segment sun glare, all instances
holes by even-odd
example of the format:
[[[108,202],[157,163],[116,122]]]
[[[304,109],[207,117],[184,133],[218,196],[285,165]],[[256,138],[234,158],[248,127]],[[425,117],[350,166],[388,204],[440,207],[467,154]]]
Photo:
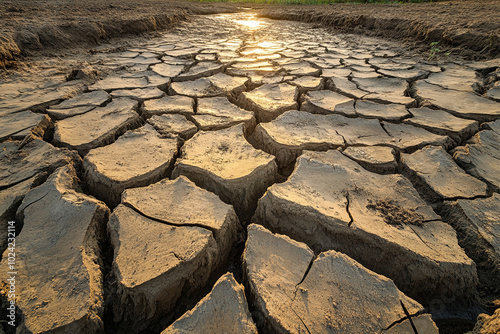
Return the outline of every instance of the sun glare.
[[[250,29],[254,29],[262,25],[263,23],[262,21],[254,20],[236,20],[235,22],[246,27]]]
[[[250,30],[253,30],[258,28],[264,25],[264,21],[260,20],[255,17],[255,14],[248,14],[238,20],[234,20],[234,22],[241,25]]]

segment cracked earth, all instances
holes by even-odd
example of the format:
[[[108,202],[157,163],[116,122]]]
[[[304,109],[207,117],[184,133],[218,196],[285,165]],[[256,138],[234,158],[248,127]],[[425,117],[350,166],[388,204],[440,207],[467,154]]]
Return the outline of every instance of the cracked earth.
[[[445,318],[475,319],[479,313],[493,312],[487,307],[500,297],[500,62],[427,61],[389,41],[328,32],[303,23],[266,20],[242,13],[197,17],[160,36],[127,48],[98,50],[86,57],[86,65],[70,74],[62,70],[79,60],[62,58],[40,61],[36,73],[13,74],[0,78],[0,196],[2,271],[7,272],[7,222],[15,219],[18,235],[16,240],[19,289],[17,301],[20,333],[415,333],[439,333],[435,321]],[[492,318],[485,313],[476,327],[487,326]]]

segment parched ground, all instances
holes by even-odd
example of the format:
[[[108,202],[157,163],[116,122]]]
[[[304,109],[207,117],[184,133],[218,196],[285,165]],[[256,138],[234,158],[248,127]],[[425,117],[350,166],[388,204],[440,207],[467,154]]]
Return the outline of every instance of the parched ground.
[[[50,48],[65,48],[79,46],[95,45],[101,41],[112,38],[164,29],[184,20],[191,14],[208,14],[237,11],[238,6],[230,4],[207,4],[165,0],[146,0],[142,1],[124,0],[112,0],[108,1],[90,0],[77,1],[73,0],[41,0],[37,1],[23,0],[0,0],[0,65],[5,64],[22,55],[31,54],[35,51]]]
[[[0,0],[0,66],[8,64],[22,55],[32,54],[34,50],[57,49],[93,44],[115,37],[164,29],[177,23],[191,14],[207,14],[238,11],[247,8],[259,10],[260,15],[270,18],[298,20],[317,23],[321,25],[352,32],[402,39],[428,53],[430,42],[440,42],[439,47],[457,55],[465,56],[472,59],[482,59],[495,58],[500,52],[500,22],[497,17],[500,10],[500,1],[463,0],[416,4],[343,4],[312,6],[297,5],[293,6],[272,6],[249,4],[217,3],[205,3],[170,0],[147,0],[143,1],[123,0],[112,0],[104,2],[97,0],[76,1],[72,0]]]
[[[289,19],[317,23],[321,25],[374,36],[380,36],[401,39],[429,51],[430,42],[438,42],[441,48],[446,48],[455,55],[461,55],[474,59],[496,58],[500,53],[500,21],[497,16],[500,11],[500,1],[490,1],[459,0],[428,3],[396,4],[340,4],[316,6],[272,6],[266,7],[259,12],[262,16],[274,19]]]

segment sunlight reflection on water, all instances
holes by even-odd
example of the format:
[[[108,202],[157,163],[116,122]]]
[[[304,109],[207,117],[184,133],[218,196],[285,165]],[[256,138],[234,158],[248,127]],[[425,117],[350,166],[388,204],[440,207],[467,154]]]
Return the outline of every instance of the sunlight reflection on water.
[[[263,27],[263,26],[267,25],[267,23],[257,18],[255,14],[244,14],[241,19],[234,20],[234,22],[242,26],[247,29],[252,30]]]

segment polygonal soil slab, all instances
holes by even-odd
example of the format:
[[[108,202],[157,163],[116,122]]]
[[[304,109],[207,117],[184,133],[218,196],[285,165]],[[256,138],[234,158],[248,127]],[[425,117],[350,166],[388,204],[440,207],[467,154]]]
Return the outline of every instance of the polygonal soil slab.
[[[0,254],[4,252],[8,245],[8,221],[15,221],[15,214],[17,209],[20,205],[24,197],[29,190],[39,184],[38,178],[35,176],[10,187],[0,191]]]
[[[116,140],[113,144],[103,147],[90,150],[84,159],[85,179],[90,190],[97,197],[114,207],[120,202],[121,193],[124,189],[144,186],[158,181],[168,176],[173,167],[174,158],[178,150],[178,138],[161,138],[159,133],[155,131],[153,127],[149,124],[138,129],[127,132]]]
[[[488,183],[497,189],[500,189],[500,145],[500,134],[490,130],[486,130],[478,133],[468,141],[465,146],[458,147],[451,152],[451,153],[458,164],[468,173]]]
[[[167,77],[174,77],[178,75],[183,71],[186,66],[183,64],[169,64],[163,63],[161,64],[157,64],[152,66],[151,69],[156,73],[162,76]]]
[[[84,114],[61,120],[56,123],[54,137],[54,143],[72,148],[77,150],[82,154],[86,153],[90,149],[105,145],[113,142],[116,137],[130,128],[140,124],[140,117],[136,112],[137,102],[133,100],[125,98],[119,98],[114,100],[104,107],[100,107]]]
[[[77,107],[90,106],[101,106],[110,100],[110,95],[102,90],[97,90],[90,92],[81,94],[74,96],[74,97],[64,101],[57,105],[51,106],[51,109],[68,109]]]
[[[2,101],[2,106],[0,106],[0,115],[3,116],[25,110],[42,111],[48,106],[61,102],[62,100],[70,98],[83,90],[83,85],[80,83],[67,86],[62,85],[58,87],[49,89],[37,89],[22,94],[14,98],[9,98]]]
[[[475,71],[473,70],[462,67],[452,67],[447,69],[443,72],[435,73],[431,74],[428,78],[424,79],[425,82],[436,85],[446,89],[450,89],[468,92],[473,92],[478,80],[481,80],[476,75]]]
[[[488,97],[497,101],[500,102],[500,82],[496,82],[496,84],[490,89],[486,92],[486,97]]]
[[[175,96],[166,96],[160,99],[156,99],[145,101],[141,111],[147,119],[153,115],[170,114],[175,114],[190,115],[194,114],[194,109],[195,103],[194,99],[186,96],[173,95]]]
[[[321,90],[319,91],[311,91],[301,97],[302,102],[300,110],[318,114],[325,114],[336,113],[348,116],[355,116],[354,100],[338,93],[328,90]]]
[[[14,139],[23,139],[27,134],[33,133],[41,137],[50,123],[50,119],[47,115],[34,113],[30,111],[21,111],[21,112],[9,114],[0,118],[0,142],[9,138]]]
[[[405,314],[400,303],[404,304],[411,315],[423,310],[422,306],[399,291],[392,281],[365,268],[344,254],[333,251],[321,253],[316,259],[313,253],[305,244],[297,242],[285,236],[273,234],[260,225],[250,225],[243,260],[245,273],[249,283],[250,292],[258,315],[270,332],[293,333],[378,333],[404,318]],[[426,320],[432,325],[432,320]]]
[[[111,96],[114,98],[118,98],[123,97],[130,98],[136,100],[140,102],[144,102],[145,100],[154,99],[158,99],[164,96],[165,92],[162,91],[156,87],[149,87],[145,88],[140,88],[128,90],[116,90],[111,92]]]
[[[433,322],[430,314],[424,314],[420,315],[411,317],[411,320],[407,319],[400,323],[397,323],[393,326],[386,330],[384,330],[380,333],[387,334],[415,334],[414,326],[418,333],[425,334],[439,334],[439,330],[435,323]]]
[[[365,99],[393,103],[397,103],[407,105],[414,102],[413,98],[404,95],[409,86],[405,80],[394,78],[354,78],[353,80],[358,86],[362,90],[370,92],[370,94],[363,97]]]
[[[357,162],[366,169],[370,171],[383,174],[388,173],[394,173],[398,166],[395,156],[395,151],[393,148],[380,146],[349,146],[342,153],[353,160]]]
[[[191,310],[187,312],[160,334],[179,334],[183,333],[204,334],[232,333],[251,334],[257,334],[257,329],[249,312],[243,286],[238,284],[231,273],[227,273],[218,280],[209,294],[205,297]]]
[[[0,144],[0,189],[4,189],[10,187],[35,176],[40,176],[44,173],[50,174],[56,169],[60,167],[80,160],[78,156],[72,152],[64,148],[63,149],[57,148],[39,139],[36,139],[21,147],[21,142],[17,141],[11,141]]]
[[[344,95],[357,99],[359,99],[369,94],[367,91],[359,89],[355,83],[350,81],[346,78],[339,77],[335,77],[330,79],[327,83],[328,88],[338,92]]]
[[[333,249],[343,252],[372,270],[391,278],[402,291],[425,303],[449,293],[456,297],[454,303],[469,300],[473,296],[477,278],[474,264],[458,245],[455,232],[450,226],[439,221],[440,217],[420,198],[410,182],[400,175],[381,175],[369,172],[336,150],[322,153],[308,152],[299,157],[296,168],[287,182],[273,185],[259,201],[253,221],[261,223],[275,231],[305,242],[317,251]]]
[[[418,69],[409,69],[405,70],[401,69],[398,70],[394,69],[395,70],[387,69],[379,69],[378,72],[379,73],[383,74],[384,76],[396,78],[413,81],[421,78],[427,76],[428,72]]]
[[[110,95],[102,90],[98,90],[87,93],[79,94],[72,98],[64,101],[63,102],[48,109],[47,112],[51,117],[57,120],[63,119],[69,117],[85,113],[95,108],[95,107],[102,106],[110,100]]]
[[[246,89],[245,83],[249,80],[248,78],[238,77],[232,77],[222,73],[219,73],[213,76],[201,78],[193,81],[173,82],[170,87],[171,94],[176,94],[199,98],[203,97],[226,96],[236,96]]]
[[[199,188],[183,176],[175,180],[164,180],[145,188],[138,188],[126,190],[123,195],[123,203],[118,206],[112,214],[108,223],[108,230],[114,250],[113,272],[117,280],[116,295],[113,312],[121,330],[125,332],[138,332],[147,328],[159,332],[161,325],[159,319],[166,318],[181,297],[185,298],[207,283],[210,276],[225,260],[236,239],[239,223],[232,207],[224,203],[215,195]]]
[[[239,123],[243,123],[246,129],[252,130],[255,125],[255,118],[253,112],[242,109],[234,105],[225,97],[214,97],[212,98],[204,98],[198,99],[197,112],[192,118],[197,125],[202,130],[217,130],[229,127]]]
[[[485,276],[484,283],[494,290],[500,288],[500,283],[498,280],[500,273],[500,222],[498,218],[500,215],[500,195],[495,192],[491,198],[480,198],[472,200],[460,199],[454,202],[445,202],[449,223],[458,231],[460,245],[465,249],[478,266],[479,277],[481,281]]]
[[[289,75],[302,76],[318,76],[321,72],[322,71],[313,67],[307,62],[299,62],[295,63],[291,63],[282,65],[283,69],[287,71]]]
[[[181,138],[185,140],[191,138],[198,130],[197,126],[193,123],[191,121],[187,120],[185,116],[177,114],[163,114],[161,115],[154,115],[146,121],[153,126],[156,131],[162,135],[169,137],[175,136],[177,135]]]
[[[496,120],[498,121],[490,122],[482,124],[482,127],[485,129],[491,130],[495,132],[500,135],[500,120]]]
[[[194,80],[199,78],[213,75],[217,73],[222,72],[227,65],[211,62],[203,61],[198,63],[190,68],[185,72],[176,76],[174,81],[187,81]]]
[[[421,128],[406,124],[397,124],[386,122],[381,122],[382,125],[387,133],[394,138],[390,145],[405,151],[411,151],[429,145],[441,146],[448,148],[452,146],[453,142],[449,137],[435,134]]]
[[[183,146],[181,156],[177,161],[172,176],[174,178],[180,175],[185,175],[199,186],[215,193],[221,197],[225,202],[233,204],[239,215],[243,215],[254,206],[257,200],[271,184],[275,183],[277,179],[277,166],[274,157],[255,148],[247,142],[243,134],[245,127],[241,124],[227,129],[212,132],[200,131]]]
[[[300,77],[291,81],[290,80],[290,84],[297,86],[299,89],[299,93],[304,93],[308,91],[315,91],[323,89],[324,84],[322,78],[315,77],[309,76],[303,76],[305,77]]]
[[[420,108],[413,108],[409,109],[413,117],[405,120],[405,123],[424,128],[429,131],[441,135],[448,136],[458,144],[478,131],[478,122],[476,121],[456,117],[445,111],[441,110],[436,110],[425,107]]]
[[[243,108],[254,111],[257,119],[260,122],[268,122],[274,119],[285,111],[290,110],[297,109],[298,88],[294,86],[284,83],[279,84],[267,84],[260,87],[249,92],[244,92],[239,96],[238,103]]]
[[[418,81],[414,86],[417,97],[424,102],[431,104],[437,107],[448,111],[456,116],[481,121],[486,121],[493,120],[500,117],[500,103],[492,101],[474,94],[476,93],[452,90],[443,88],[439,86],[430,84],[423,81]]]
[[[26,196],[18,211],[24,218],[23,230],[16,239],[16,280],[22,281],[22,288],[16,291],[16,305],[22,311],[24,322],[20,330],[24,332],[37,333],[60,332],[83,333],[101,333],[103,329],[102,315],[104,306],[102,284],[102,261],[100,257],[100,244],[104,238],[103,227],[110,211],[103,203],[79,192],[75,170],[71,167],[62,167],[55,172],[44,184],[31,190]],[[10,272],[6,255],[0,266],[6,272]]]
[[[106,91],[122,89],[130,89],[143,88],[148,86],[148,80],[144,77],[130,78],[110,76],[98,81],[94,84],[88,87],[90,91],[97,90],[104,90]]]
[[[432,201],[457,198],[473,198],[477,196],[487,196],[487,185],[466,173],[459,167],[448,153],[442,147],[428,146],[411,154],[402,154],[402,160],[403,164],[409,176],[417,186],[421,188],[421,193],[425,193]]]
[[[397,122],[401,120],[410,116],[404,105],[400,104],[382,104],[370,101],[365,101],[361,100],[356,102],[355,106],[356,114],[362,117],[369,118],[376,118],[384,120],[393,121]]]
[[[339,147],[344,145],[344,138],[336,131],[337,123],[335,119],[326,115],[317,115],[299,111],[289,111],[280,116],[272,122],[259,124],[252,135],[252,139],[257,143],[258,147],[262,147],[265,151],[276,156],[277,163],[281,168],[285,167],[292,162],[301,154],[303,150],[318,150],[322,151]]]

